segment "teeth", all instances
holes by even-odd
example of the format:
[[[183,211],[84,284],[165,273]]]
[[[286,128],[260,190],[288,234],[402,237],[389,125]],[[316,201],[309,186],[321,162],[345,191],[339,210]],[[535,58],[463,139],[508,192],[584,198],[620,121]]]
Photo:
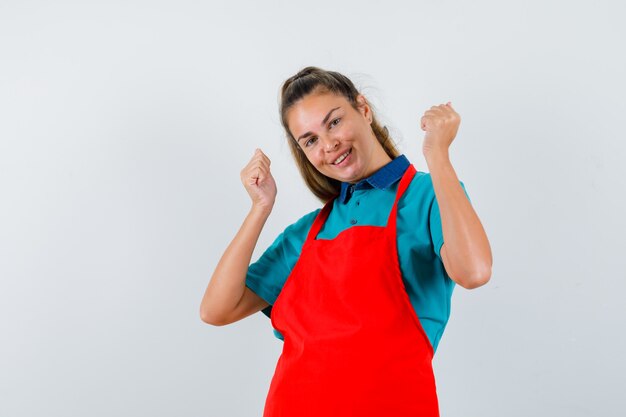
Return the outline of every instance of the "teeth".
[[[337,158],[334,162],[335,165],[340,163],[347,157],[350,152],[351,151],[346,151],[346,152]]]

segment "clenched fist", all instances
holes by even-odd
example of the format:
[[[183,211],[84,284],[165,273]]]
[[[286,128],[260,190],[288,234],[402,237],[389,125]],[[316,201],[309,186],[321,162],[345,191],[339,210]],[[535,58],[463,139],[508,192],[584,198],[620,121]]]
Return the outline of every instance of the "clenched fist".
[[[447,153],[448,149],[456,135],[460,124],[460,116],[452,107],[450,101],[448,103],[432,107],[426,111],[421,119],[421,128],[426,132],[423,144],[423,154],[427,156],[434,153],[442,151]]]
[[[270,160],[260,149],[256,149],[254,154],[246,166],[242,169],[240,174],[241,180],[245,188],[252,200],[253,207],[259,209],[270,211],[273,207],[277,191],[276,185],[273,177],[270,171]]]

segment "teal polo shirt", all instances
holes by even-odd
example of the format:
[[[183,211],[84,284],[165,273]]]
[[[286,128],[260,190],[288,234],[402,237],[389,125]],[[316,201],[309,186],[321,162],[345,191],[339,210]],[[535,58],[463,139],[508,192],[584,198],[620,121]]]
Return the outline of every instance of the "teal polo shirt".
[[[430,174],[418,171],[398,203],[397,224],[397,243],[399,263],[405,287],[417,316],[435,352],[449,318],[451,298],[455,284],[446,273],[441,259],[440,250],[444,242],[439,209]],[[318,234],[318,238],[333,239],[342,231],[356,225],[385,226],[394,202],[399,181],[410,163],[404,155],[400,155],[381,168],[369,177],[355,184],[342,183],[340,195],[336,199],[326,222]],[[269,318],[273,305],[298,259],[309,230],[321,207],[305,215],[286,228],[257,260],[248,267],[245,285],[270,304],[263,312]],[[274,328],[274,335],[282,341],[284,337]],[[460,181],[466,196],[470,200],[464,184]],[[376,309],[375,293],[371,308]]]

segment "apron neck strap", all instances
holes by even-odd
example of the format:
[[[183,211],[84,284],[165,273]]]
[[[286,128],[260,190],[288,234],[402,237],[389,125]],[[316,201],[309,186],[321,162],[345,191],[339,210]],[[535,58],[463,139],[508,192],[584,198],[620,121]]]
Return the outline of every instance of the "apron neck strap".
[[[311,227],[307,236],[307,241],[314,240],[324,224],[332,208],[334,202],[336,198],[333,198],[326,203],[316,217]]]
[[[410,183],[416,174],[416,169],[411,163],[403,175],[398,186],[394,203],[390,212],[389,217],[387,223],[387,228],[391,231],[395,233],[396,228],[397,210],[398,201],[402,196],[408,187]]]

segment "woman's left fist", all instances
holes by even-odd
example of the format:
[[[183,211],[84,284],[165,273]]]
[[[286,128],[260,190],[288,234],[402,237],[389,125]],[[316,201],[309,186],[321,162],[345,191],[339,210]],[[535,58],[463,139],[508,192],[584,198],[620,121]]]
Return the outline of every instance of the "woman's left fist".
[[[456,135],[460,124],[460,116],[452,107],[450,102],[436,106],[433,106],[425,112],[421,119],[421,128],[426,132],[423,144],[423,152],[425,156],[434,153],[443,151],[447,153],[448,149]]]

